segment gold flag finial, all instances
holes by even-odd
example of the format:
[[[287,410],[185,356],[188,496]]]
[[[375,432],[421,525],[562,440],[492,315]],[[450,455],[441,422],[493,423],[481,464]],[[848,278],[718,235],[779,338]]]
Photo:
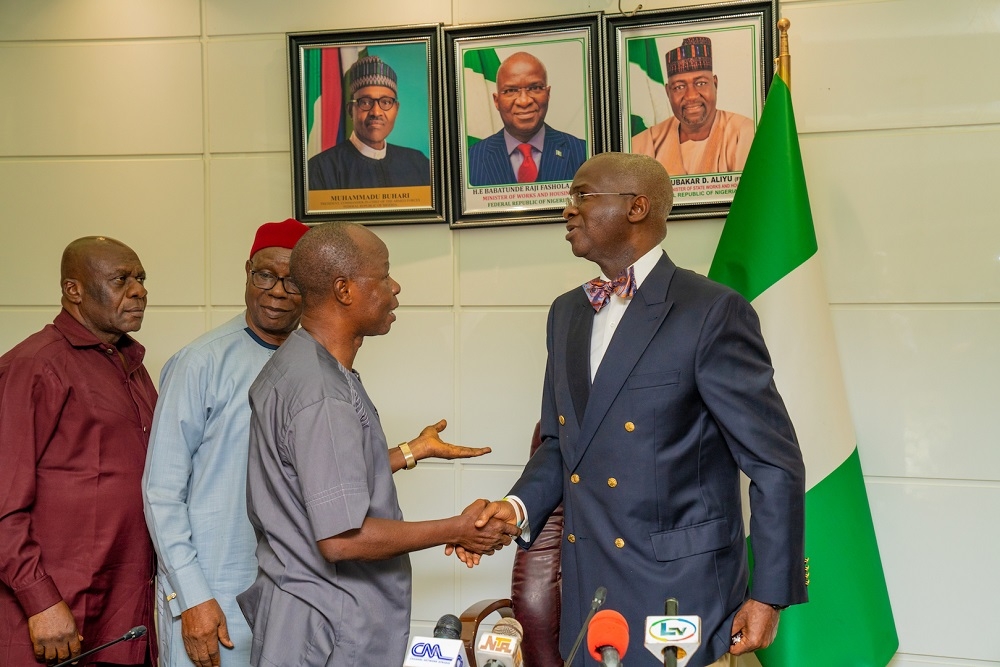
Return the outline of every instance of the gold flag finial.
[[[791,88],[791,66],[788,42],[788,30],[790,26],[790,21],[786,18],[781,18],[777,24],[779,32],[779,54],[775,61],[776,69],[778,74],[789,88]]]

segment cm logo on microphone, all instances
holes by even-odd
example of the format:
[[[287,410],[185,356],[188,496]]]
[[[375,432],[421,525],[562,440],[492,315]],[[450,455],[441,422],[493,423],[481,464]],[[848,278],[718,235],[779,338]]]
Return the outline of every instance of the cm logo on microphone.
[[[437,661],[441,661],[442,664],[452,664],[453,658],[443,655],[441,646],[435,643],[425,642],[415,642],[412,646],[410,651],[411,655],[417,658],[424,658]],[[463,663],[461,655],[458,655],[457,667],[462,667]]]
[[[647,630],[650,637],[658,641],[667,641],[672,642],[683,641],[694,637],[697,633],[697,625],[687,620],[679,618],[667,618],[657,622],[651,623]]]

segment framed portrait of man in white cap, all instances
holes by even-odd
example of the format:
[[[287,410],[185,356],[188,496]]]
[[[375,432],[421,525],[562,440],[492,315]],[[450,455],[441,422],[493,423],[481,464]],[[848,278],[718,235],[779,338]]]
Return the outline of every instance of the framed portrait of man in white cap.
[[[438,131],[439,26],[422,26],[398,29],[289,34],[288,39],[292,106],[293,188],[297,218],[306,221],[334,220],[349,216],[352,221],[392,223],[444,221],[445,200],[442,190],[441,167],[442,132]]]
[[[737,188],[763,106],[765,94],[773,72],[776,20],[776,0],[767,0],[609,17],[607,21],[611,77],[609,83],[612,149],[648,155],[660,161],[671,175],[675,201],[672,217],[707,217],[726,212]]]

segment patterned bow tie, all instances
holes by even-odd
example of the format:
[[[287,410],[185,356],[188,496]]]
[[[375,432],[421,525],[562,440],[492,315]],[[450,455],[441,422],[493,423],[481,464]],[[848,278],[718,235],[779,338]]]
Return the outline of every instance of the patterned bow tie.
[[[629,266],[626,270],[619,274],[614,280],[604,281],[599,277],[587,282],[583,286],[592,305],[597,313],[610,301],[612,293],[617,294],[623,298],[631,298],[635,293],[637,289],[633,267]]]

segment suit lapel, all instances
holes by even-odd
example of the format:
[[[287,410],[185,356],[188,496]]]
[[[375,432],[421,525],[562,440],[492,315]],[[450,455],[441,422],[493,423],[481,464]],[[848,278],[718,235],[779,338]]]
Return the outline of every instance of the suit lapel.
[[[644,281],[628,307],[611,340],[593,383],[581,427],[579,447],[574,449],[570,468],[575,467],[589,446],[609,409],[621,391],[633,369],[654,336],[664,322],[673,302],[666,299],[670,281],[677,268],[665,253]]]
[[[569,327],[566,354],[567,379],[574,408],[579,424],[583,419],[590,393],[590,343],[594,317],[594,310],[581,287],[579,298],[572,309]]]
[[[499,177],[490,181],[499,184],[508,184],[517,182],[516,176],[513,171],[510,161],[510,157],[507,153],[505,140],[502,131],[490,138],[495,139],[488,152],[489,162],[487,170]]]

